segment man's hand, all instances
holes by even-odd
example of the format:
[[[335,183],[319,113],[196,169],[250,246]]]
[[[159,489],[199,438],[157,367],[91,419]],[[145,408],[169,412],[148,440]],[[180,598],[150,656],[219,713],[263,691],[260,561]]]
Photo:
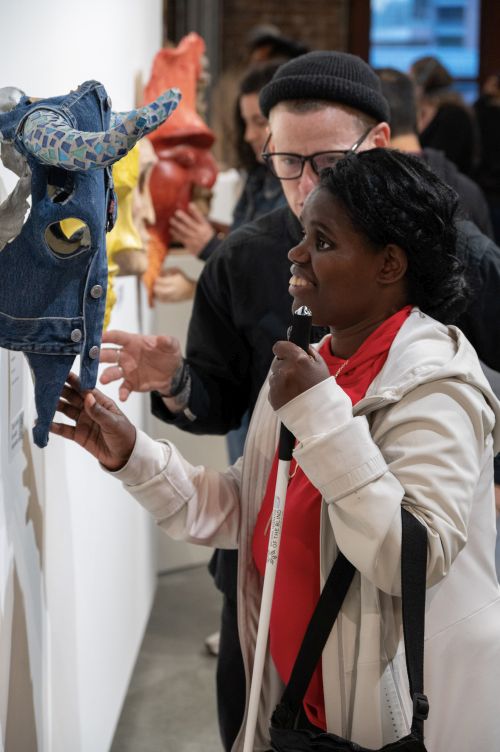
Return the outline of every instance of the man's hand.
[[[172,217],[169,224],[173,239],[181,243],[188,252],[193,255],[198,256],[203,249],[216,233],[213,227],[210,223],[200,211],[194,203],[190,203],[187,211],[177,210]]]
[[[178,340],[174,337],[132,334],[118,330],[111,330],[103,333],[102,342],[118,346],[111,348],[101,349],[100,362],[114,364],[104,370],[100,377],[101,384],[107,384],[122,378],[123,380],[119,388],[119,399],[125,402],[132,391],[146,392],[156,390],[162,393],[169,393],[172,378],[182,364],[182,354]]]
[[[101,464],[109,470],[114,471],[122,468],[128,461],[135,445],[136,429],[119,409],[113,401],[97,390],[82,392],[79,385],[79,380],[75,374],[70,373],[56,409],[74,422],[75,426],[53,422],[49,431],[55,434],[76,442],[99,460]]]
[[[301,348],[288,341],[280,341],[274,344],[273,351],[275,357],[272,363],[269,380],[270,388],[269,401],[275,411],[306,390],[329,377],[330,373],[326,364],[316,350],[310,347],[307,353]]]
[[[169,267],[161,272],[155,281],[153,289],[154,299],[162,303],[180,302],[193,299],[197,281],[189,277],[180,268]]]

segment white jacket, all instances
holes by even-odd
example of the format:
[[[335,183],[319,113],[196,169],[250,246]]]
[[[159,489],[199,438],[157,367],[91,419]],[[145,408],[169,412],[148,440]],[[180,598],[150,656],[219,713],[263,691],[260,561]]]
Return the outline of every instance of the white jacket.
[[[493,491],[493,434],[496,419],[496,452],[500,447],[500,406],[485,380],[473,348],[457,328],[443,326],[414,308],[394,340],[384,367],[355,409],[332,377],[305,392],[274,413],[267,400],[268,387],[265,383],[252,417],[243,459],[223,473],[190,465],[169,442],[155,442],[140,432],[128,465],[116,474],[131,494],[154,515],[159,524],[172,537],[217,547],[239,548],[238,599],[239,632],[249,685],[260,605],[261,581],[251,558],[252,535],[277,443],[279,417],[299,439],[293,456],[323,497],[320,549],[322,581],[331,569],[338,546],[358,570],[323,654],[323,682],[328,730],[368,747],[377,748],[409,732],[411,712],[402,635],[400,589],[401,504],[428,527],[428,548],[424,692],[429,696],[430,712],[425,727],[427,752],[475,752],[500,749],[500,592],[494,568],[495,518]],[[283,688],[271,660],[267,660],[254,750],[268,750],[268,721]],[[242,750],[241,732],[232,750]]]

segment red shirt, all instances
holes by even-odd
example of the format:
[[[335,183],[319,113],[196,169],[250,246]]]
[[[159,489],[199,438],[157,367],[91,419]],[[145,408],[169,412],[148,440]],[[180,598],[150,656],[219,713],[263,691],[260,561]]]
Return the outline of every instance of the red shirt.
[[[281,679],[287,684],[307,627],[318,600],[320,592],[320,553],[319,548],[321,496],[296,463],[292,460],[283,524],[270,624],[270,652]],[[346,361],[332,355],[330,348],[331,337],[325,341],[319,351],[333,376],[338,372],[337,382],[349,397],[354,405],[365,396],[367,389],[384,364],[395,336],[411,311],[411,306],[406,306],[384,322],[368,337],[339,373],[339,369]],[[276,453],[254,531],[252,545],[254,560],[260,574],[264,576],[279,455]],[[304,698],[304,708],[310,722],[326,731],[321,665],[318,664]]]

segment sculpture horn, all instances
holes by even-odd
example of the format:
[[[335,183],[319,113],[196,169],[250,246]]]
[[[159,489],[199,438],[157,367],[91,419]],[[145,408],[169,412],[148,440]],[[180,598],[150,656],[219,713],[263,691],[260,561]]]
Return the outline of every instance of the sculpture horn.
[[[112,113],[110,130],[95,132],[77,130],[68,125],[63,116],[51,110],[41,108],[32,112],[26,120],[21,137],[26,149],[40,161],[46,164],[72,171],[86,171],[92,169],[101,169],[112,164],[122,158],[141,138],[157,128],[176,108],[181,98],[180,89],[173,88],[166,91],[149,105],[124,113]]]

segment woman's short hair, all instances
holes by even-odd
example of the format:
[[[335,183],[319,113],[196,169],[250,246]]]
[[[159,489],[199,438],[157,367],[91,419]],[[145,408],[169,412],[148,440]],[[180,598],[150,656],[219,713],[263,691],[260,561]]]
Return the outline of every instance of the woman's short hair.
[[[377,250],[391,243],[400,246],[407,254],[408,266],[406,277],[409,303],[420,307],[423,311],[445,323],[452,323],[467,306],[468,294],[463,260],[457,257],[457,235],[455,221],[458,198],[456,192],[435,175],[419,157],[388,149],[379,148],[345,156],[334,168],[322,171],[320,185],[328,190],[343,205],[352,224]]]

